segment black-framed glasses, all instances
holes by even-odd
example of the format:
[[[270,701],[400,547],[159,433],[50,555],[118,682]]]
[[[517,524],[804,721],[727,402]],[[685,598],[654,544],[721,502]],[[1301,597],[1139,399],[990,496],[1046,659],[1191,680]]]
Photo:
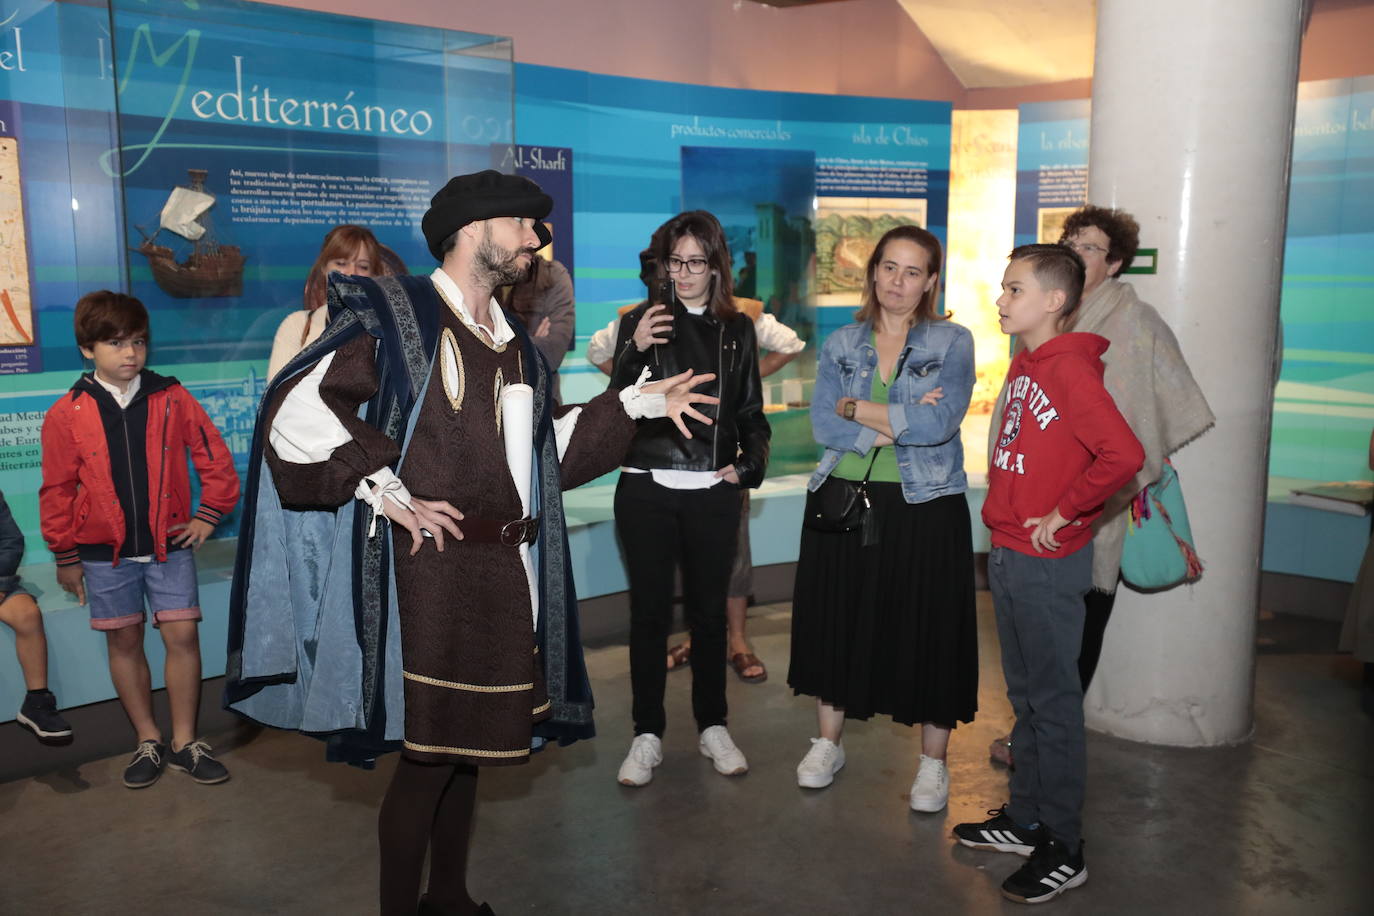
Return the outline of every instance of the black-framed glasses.
[[[703,258],[682,259],[671,255],[666,262],[666,270],[670,273],[679,273],[685,269],[688,274],[699,275],[707,271],[710,262]]]

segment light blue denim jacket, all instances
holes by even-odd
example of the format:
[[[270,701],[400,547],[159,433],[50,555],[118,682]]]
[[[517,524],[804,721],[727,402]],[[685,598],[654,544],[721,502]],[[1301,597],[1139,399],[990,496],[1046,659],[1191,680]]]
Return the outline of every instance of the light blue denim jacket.
[[[890,389],[888,413],[905,502],[918,503],[967,490],[959,428],[968,407],[975,379],[973,337],[967,328],[947,320],[921,322],[910,330],[899,360],[900,372]],[[855,323],[840,327],[827,338],[817,361],[817,378],[810,408],[814,439],[826,449],[807,489],[816,490],[848,451],[864,456],[873,446],[878,432],[834,413],[836,403],[842,396],[870,400],[873,374],[877,372],[878,358],[872,343],[872,325]],[[943,397],[934,405],[920,405],[921,396],[937,387],[943,387]]]

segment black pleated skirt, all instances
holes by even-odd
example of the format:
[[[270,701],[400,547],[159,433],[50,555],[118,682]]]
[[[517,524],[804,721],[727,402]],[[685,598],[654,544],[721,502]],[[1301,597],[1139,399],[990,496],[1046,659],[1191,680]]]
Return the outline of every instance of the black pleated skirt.
[[[832,535],[803,529],[793,597],[791,653],[788,682],[797,694],[813,695],[844,711],[847,718],[864,719],[881,713],[906,726],[928,721],[948,727],[973,720],[977,708],[978,648],[970,517],[963,493],[912,505],[905,503],[898,483],[869,483],[868,488],[880,531],[880,543],[863,548],[860,531]]]

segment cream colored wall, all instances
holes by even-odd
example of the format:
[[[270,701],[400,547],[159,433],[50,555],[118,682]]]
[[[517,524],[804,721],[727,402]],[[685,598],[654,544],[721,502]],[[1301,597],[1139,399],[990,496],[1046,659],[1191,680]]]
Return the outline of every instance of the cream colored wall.
[[[1008,252],[1012,249],[1015,202],[1018,111],[1010,110],[954,111],[952,122],[951,174],[947,238],[945,307],[955,321],[969,328],[975,339],[976,381],[971,404],[961,429],[968,473],[986,472],[987,431],[991,413],[1009,364],[1008,340],[999,327],[995,305]]]
[[[853,0],[785,10],[737,0],[462,0],[390,0],[385,5],[361,0],[294,0],[280,5],[512,37],[516,61],[622,76],[749,89],[957,101],[964,90],[917,27],[893,0]]]
[[[852,0],[784,10],[741,0],[395,0],[383,5],[362,0],[294,0],[280,5],[513,37],[516,61],[615,75],[737,88],[945,100],[959,108],[1004,110],[1024,103],[1090,97],[1090,79],[1003,89],[965,90],[896,0]],[[1374,74],[1374,3],[1369,0],[1319,0],[1302,45],[1301,80],[1314,80]]]

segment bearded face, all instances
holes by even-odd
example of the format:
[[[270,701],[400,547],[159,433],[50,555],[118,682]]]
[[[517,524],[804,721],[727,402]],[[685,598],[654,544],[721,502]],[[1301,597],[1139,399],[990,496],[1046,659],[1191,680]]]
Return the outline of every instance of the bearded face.
[[[522,281],[527,275],[534,255],[530,249],[522,247],[506,248],[496,238],[489,223],[484,229],[483,236],[476,250],[474,260],[474,269],[478,276],[487,281],[492,288]]]

